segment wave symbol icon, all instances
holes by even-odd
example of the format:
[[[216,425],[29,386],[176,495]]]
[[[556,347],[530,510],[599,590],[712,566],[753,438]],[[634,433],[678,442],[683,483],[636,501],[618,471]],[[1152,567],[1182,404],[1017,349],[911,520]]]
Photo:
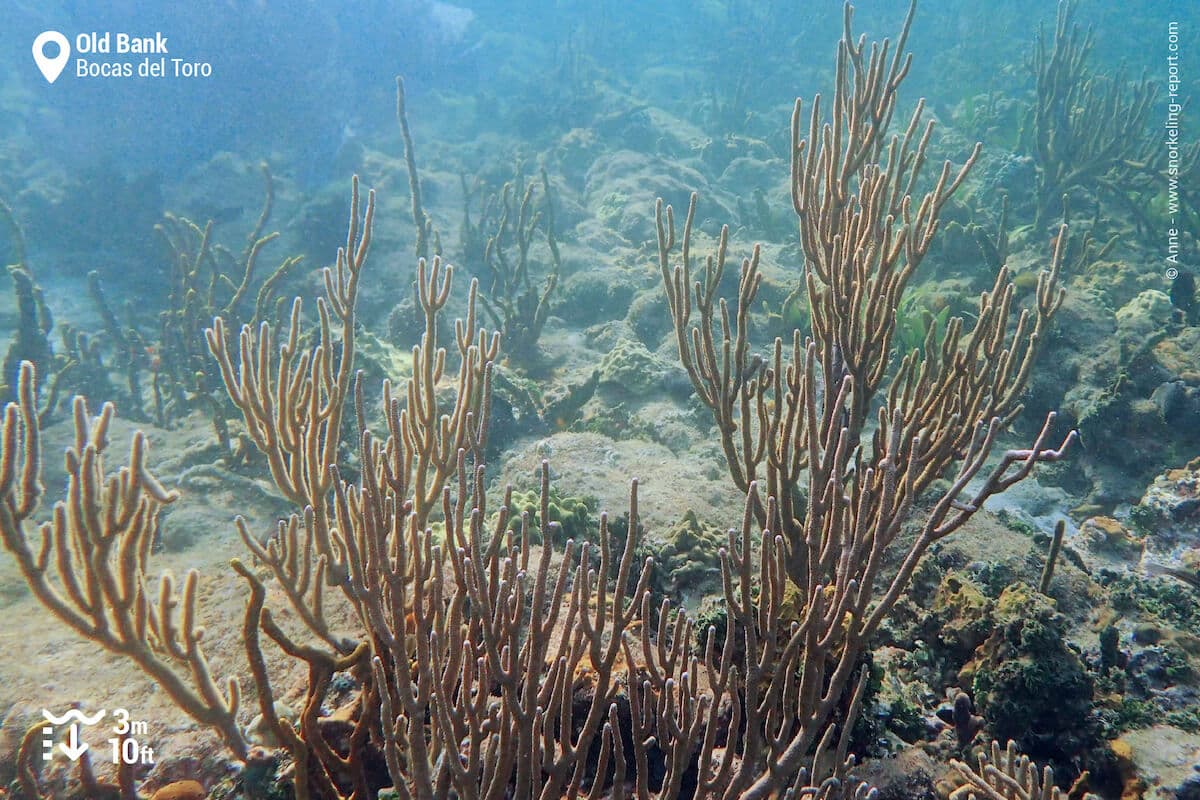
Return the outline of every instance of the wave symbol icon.
[[[49,710],[43,709],[42,713],[45,719],[52,724],[57,725],[65,724],[73,720],[85,725],[93,725],[100,721],[105,715],[105,710],[101,710],[89,718],[77,709],[70,709],[61,716],[55,716]]]

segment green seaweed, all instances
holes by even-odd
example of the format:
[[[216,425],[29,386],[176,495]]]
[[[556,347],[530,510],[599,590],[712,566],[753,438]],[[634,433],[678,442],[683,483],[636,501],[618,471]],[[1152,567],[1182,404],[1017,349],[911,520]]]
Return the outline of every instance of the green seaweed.
[[[1115,610],[1126,612],[1137,610],[1181,630],[1200,636],[1200,606],[1196,600],[1196,593],[1180,582],[1172,579],[1158,577],[1150,578],[1134,575],[1123,575],[1109,585],[1110,595],[1109,602]]]
[[[1004,591],[995,608],[996,629],[981,649],[984,657],[974,673],[973,693],[993,737],[1001,741],[1014,739],[1025,754],[1062,763],[1070,761],[1099,741],[1099,727],[1093,711],[1093,681],[1078,652],[1066,642],[1066,621],[1048,599],[1024,583],[1015,583]]]

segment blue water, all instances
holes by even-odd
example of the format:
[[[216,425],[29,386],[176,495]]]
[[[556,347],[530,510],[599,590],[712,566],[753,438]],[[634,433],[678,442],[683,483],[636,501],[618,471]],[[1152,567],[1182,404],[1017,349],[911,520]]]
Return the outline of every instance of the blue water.
[[[391,131],[391,77],[406,74],[416,107],[429,95],[493,96],[499,106],[525,104],[552,83],[565,47],[590,61],[597,74],[617,83],[633,101],[662,94],[645,76],[648,67],[684,67],[689,83],[669,97],[680,109],[699,103],[702,92],[722,89],[743,69],[752,75],[751,107],[763,112],[820,87],[812,78],[827,68],[841,22],[840,3],[828,0],[810,3],[462,2],[455,4],[418,0],[378,0],[349,4],[236,0],[196,3],[92,2],[18,2],[0,10],[0,66],[10,87],[21,86],[24,108],[5,108],[7,120],[38,142],[36,150],[77,167],[114,158],[133,171],[148,169],[175,176],[222,149],[264,154],[281,146],[317,176],[347,135]],[[1020,84],[1026,77],[1012,72],[1031,49],[1039,23],[1053,26],[1053,4],[1042,0],[972,3],[937,0],[921,4],[909,47],[918,56],[907,92],[953,103],[965,92]],[[212,77],[205,79],[76,80],[72,63],[55,86],[45,84],[33,67],[29,47],[35,35],[50,28],[70,36],[95,30],[167,36],[171,55],[212,64]],[[1158,0],[1129,6],[1111,2],[1085,2],[1079,22],[1096,26],[1098,59],[1113,65],[1126,61],[1134,73],[1159,62],[1165,21],[1177,17],[1195,42],[1197,7]],[[870,0],[857,4],[857,29],[875,37],[894,33],[907,5],[897,0]],[[448,136],[467,137],[485,132],[489,121],[480,119],[478,131],[447,131]],[[542,125],[537,106],[529,103],[530,128]]]

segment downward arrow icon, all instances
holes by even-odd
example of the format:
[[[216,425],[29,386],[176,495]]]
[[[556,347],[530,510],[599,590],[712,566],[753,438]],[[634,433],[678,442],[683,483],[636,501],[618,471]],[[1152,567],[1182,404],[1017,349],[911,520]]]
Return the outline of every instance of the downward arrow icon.
[[[59,746],[69,759],[73,761],[78,760],[89,748],[88,743],[79,741],[79,728],[78,723],[71,723],[68,735],[68,741],[60,743]]]

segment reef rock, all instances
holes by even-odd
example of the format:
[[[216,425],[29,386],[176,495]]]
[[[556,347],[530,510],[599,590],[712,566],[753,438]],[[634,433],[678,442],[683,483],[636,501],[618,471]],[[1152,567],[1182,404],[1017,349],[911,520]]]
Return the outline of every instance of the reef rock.
[[[1173,307],[1167,294],[1157,290],[1147,290],[1140,293],[1116,312],[1118,331],[1124,340],[1131,342],[1142,341],[1164,328],[1171,318]]]
[[[603,358],[599,368],[601,385],[632,396],[637,396],[662,388],[665,377],[671,366],[664,360],[653,354],[640,342],[628,340],[620,340]]]
[[[1154,361],[1167,373],[1176,377],[1189,386],[1200,386],[1200,326],[1189,326],[1183,328],[1156,344],[1153,351]]]
[[[960,672],[960,681],[971,676],[974,696],[993,736],[1002,741],[1013,738],[1024,752],[1036,760],[1067,763],[1097,742],[1097,734],[1091,714],[1093,688],[1091,679],[1078,653],[1067,643],[1067,620],[1058,612],[1053,601],[1020,581],[1007,587],[995,603],[995,629],[987,641],[977,649],[974,661]]]
[[[1200,797],[1200,787],[1195,766],[1200,763],[1200,734],[1190,733],[1167,725],[1158,725],[1129,732],[1120,737],[1116,743],[1127,747],[1131,762],[1136,765],[1137,784],[1144,789],[1141,797],[1157,800]]]
[[[1135,560],[1140,554],[1143,543],[1127,526],[1112,517],[1104,516],[1097,516],[1086,519],[1080,526],[1077,540],[1086,546],[1089,552],[1123,560]]]
[[[1183,468],[1169,470],[1157,477],[1147,489],[1140,502],[1131,515],[1138,525],[1151,535],[1150,541],[1156,551],[1193,548],[1200,545],[1200,458],[1191,461]]]

